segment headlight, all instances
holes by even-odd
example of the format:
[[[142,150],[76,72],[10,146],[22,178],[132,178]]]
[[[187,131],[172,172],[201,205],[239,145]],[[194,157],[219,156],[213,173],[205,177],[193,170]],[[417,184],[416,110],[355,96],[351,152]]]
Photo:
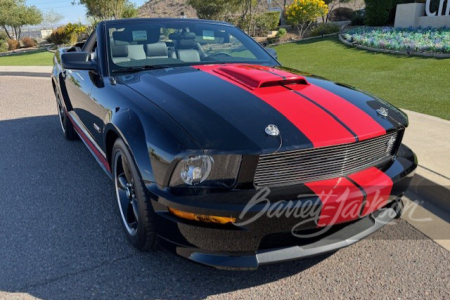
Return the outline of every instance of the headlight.
[[[202,155],[198,156],[188,157],[178,163],[172,175],[170,183],[170,187],[191,186],[200,186],[231,187],[235,182],[239,169],[241,160],[241,156],[233,155],[219,155],[213,156]]]

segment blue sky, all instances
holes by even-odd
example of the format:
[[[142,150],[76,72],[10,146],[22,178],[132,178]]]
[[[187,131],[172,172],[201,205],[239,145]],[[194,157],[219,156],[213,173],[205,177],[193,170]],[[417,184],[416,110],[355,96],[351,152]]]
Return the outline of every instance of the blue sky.
[[[79,21],[84,22],[85,20],[86,11],[83,5],[73,5],[71,4],[73,0],[26,0],[27,5],[33,5],[40,9],[43,12],[45,12],[52,9],[57,12],[62,14],[66,17],[60,23],[77,22]],[[140,6],[149,0],[130,0],[138,6]]]

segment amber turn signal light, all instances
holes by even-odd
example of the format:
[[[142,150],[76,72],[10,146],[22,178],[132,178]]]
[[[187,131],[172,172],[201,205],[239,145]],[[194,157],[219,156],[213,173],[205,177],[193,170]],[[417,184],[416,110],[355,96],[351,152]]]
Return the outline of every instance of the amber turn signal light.
[[[197,214],[186,212],[171,208],[169,208],[169,210],[172,214],[176,216],[184,219],[197,221],[201,222],[212,223],[221,224],[234,223],[236,220],[236,218],[228,217],[213,216],[207,215]]]

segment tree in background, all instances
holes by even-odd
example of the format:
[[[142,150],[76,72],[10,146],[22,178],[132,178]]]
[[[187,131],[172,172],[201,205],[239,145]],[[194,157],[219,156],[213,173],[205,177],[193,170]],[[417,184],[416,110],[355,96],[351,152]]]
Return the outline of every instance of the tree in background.
[[[135,5],[128,0],[113,0],[115,1],[107,0],[81,0],[77,1],[72,2],[73,5],[78,4],[86,6],[87,12],[87,16],[93,18],[97,22],[103,20],[116,19],[127,18],[136,16],[138,11]]]
[[[43,19],[42,24],[44,28],[54,29],[55,27],[64,17],[63,15],[51,9],[52,10],[49,10],[45,13],[43,15]]]
[[[138,16],[138,13],[139,11],[135,4],[128,1],[127,0],[124,4],[124,6],[122,14],[122,18],[134,18]]]
[[[189,5],[196,9],[198,17],[202,19],[221,20],[227,20],[233,23],[250,34],[255,34],[255,17],[257,8],[261,0],[188,0]]]
[[[297,27],[298,31],[300,37],[303,37],[306,32],[314,22],[316,22],[317,18],[324,16],[329,13],[327,4],[322,0],[294,0],[291,5],[287,6],[285,14],[286,14],[286,21],[290,24]]]
[[[333,11],[336,7],[340,6],[340,4],[348,3],[354,0],[324,0],[325,4],[327,4],[328,8],[328,13],[324,16],[323,17],[323,22],[328,22]]]
[[[194,8],[197,12],[198,17],[202,19],[219,20],[223,20],[226,14],[232,13],[238,10],[238,6],[241,1],[231,0],[188,0],[188,4]]]
[[[21,36],[22,28],[28,25],[39,25],[42,21],[42,15],[41,11],[34,6],[27,6],[24,0],[0,0],[0,25],[5,31],[9,39],[14,39],[19,40]]]

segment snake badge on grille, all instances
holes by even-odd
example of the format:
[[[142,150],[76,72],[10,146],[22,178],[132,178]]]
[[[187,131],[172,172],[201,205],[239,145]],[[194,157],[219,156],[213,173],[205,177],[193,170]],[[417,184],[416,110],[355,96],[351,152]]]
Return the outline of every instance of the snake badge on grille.
[[[272,124],[268,125],[265,129],[266,134],[270,136],[277,136],[281,133],[280,132],[277,126]]]
[[[375,111],[381,116],[386,117],[388,116],[388,109],[387,109],[383,107],[380,108]]]
[[[396,141],[396,137],[395,136],[391,136],[387,143],[386,153],[390,154],[392,152],[394,145]]]

